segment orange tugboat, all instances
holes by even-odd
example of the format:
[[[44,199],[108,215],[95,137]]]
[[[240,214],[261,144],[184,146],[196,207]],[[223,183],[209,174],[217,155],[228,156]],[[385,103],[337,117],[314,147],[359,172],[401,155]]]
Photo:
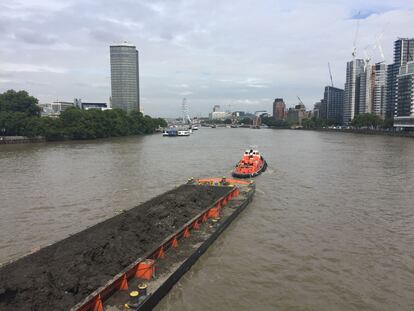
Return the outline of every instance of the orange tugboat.
[[[259,175],[264,171],[265,171],[267,167],[267,163],[257,150],[250,149],[245,151],[243,157],[237,164],[232,173],[232,176],[238,178],[250,178],[255,177]]]

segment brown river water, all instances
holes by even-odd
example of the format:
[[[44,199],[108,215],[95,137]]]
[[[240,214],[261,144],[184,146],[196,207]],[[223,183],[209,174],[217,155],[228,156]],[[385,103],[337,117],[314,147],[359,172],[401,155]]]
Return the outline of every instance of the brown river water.
[[[190,177],[229,176],[232,167],[240,157],[245,147],[257,145],[269,163],[269,169],[257,179],[257,191],[253,202],[219,238],[158,306],[157,311],[206,310],[414,310],[414,139],[409,138],[285,130],[217,129],[202,129],[188,137],[166,138],[159,135],[92,141],[0,146],[0,264],[15,259],[31,251],[54,242],[112,216],[122,209],[128,209],[184,182]]]

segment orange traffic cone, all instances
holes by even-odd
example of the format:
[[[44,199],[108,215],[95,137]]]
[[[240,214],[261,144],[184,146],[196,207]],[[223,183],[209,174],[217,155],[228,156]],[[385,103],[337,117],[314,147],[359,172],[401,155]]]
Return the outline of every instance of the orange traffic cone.
[[[172,241],[171,245],[173,248],[177,248],[178,246],[178,242],[176,237],[174,237]]]
[[[122,290],[127,291],[128,289],[128,282],[125,274],[123,274],[119,289],[120,290]]]
[[[102,299],[101,301],[101,297],[99,294],[98,297],[94,305],[93,310],[94,311],[104,311],[103,306]]]
[[[157,253],[156,257],[157,259],[162,258],[164,258],[165,254],[164,255],[164,250],[163,246],[161,246]]]

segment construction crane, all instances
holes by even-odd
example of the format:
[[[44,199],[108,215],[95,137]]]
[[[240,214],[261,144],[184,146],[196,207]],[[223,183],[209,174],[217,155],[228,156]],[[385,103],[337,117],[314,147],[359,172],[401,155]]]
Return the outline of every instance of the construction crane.
[[[331,84],[333,88],[334,86],[331,70],[330,64],[328,61],[328,66],[330,78]]]
[[[302,101],[298,95],[297,97],[301,105],[302,104],[304,106],[305,106],[303,102]]]
[[[384,33],[385,27],[384,28],[377,37],[372,45],[373,46],[367,46],[364,50],[365,57],[364,62],[364,71],[365,73],[367,66],[368,68],[369,62],[371,61],[371,57],[368,53],[366,48],[370,48],[370,53],[372,53],[375,51],[374,50],[378,49],[380,53],[382,61],[380,62],[384,62],[385,60],[385,58],[382,47],[381,42],[382,37]]]
[[[357,18],[357,22],[355,34],[353,44],[353,49],[352,56],[354,61],[356,57],[356,55],[357,48],[356,47],[357,41],[359,30],[359,24],[360,22],[358,18],[360,14],[360,12],[359,11],[356,17]]]

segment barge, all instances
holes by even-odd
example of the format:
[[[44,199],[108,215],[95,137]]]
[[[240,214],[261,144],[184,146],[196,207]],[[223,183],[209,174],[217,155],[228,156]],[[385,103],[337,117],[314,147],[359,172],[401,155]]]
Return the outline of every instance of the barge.
[[[74,235],[0,268],[0,310],[63,310],[80,311],[151,310],[215,240],[252,200],[255,190],[254,182],[222,178],[191,179],[187,183],[132,209]]]

